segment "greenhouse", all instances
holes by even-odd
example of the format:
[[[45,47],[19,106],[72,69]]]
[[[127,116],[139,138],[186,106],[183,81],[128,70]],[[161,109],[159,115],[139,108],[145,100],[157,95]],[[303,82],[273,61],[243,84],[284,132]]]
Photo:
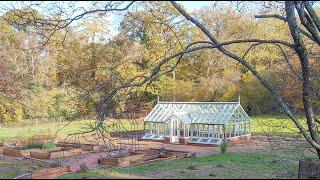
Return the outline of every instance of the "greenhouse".
[[[242,107],[239,100],[238,102],[158,102],[157,104],[145,118],[144,121],[145,134],[141,139],[148,140],[163,141],[164,143],[185,144],[192,144],[219,145],[224,140],[230,141],[237,140],[242,138],[247,139],[250,137],[250,125],[251,121],[247,114]]]

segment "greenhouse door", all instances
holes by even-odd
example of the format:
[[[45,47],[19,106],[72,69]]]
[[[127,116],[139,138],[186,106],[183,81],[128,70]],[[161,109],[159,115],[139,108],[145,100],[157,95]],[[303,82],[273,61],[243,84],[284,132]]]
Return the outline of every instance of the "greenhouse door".
[[[179,123],[180,121],[176,118],[172,118],[171,121],[171,126],[170,130],[171,128],[170,137],[170,143],[179,143],[179,138],[178,133]]]

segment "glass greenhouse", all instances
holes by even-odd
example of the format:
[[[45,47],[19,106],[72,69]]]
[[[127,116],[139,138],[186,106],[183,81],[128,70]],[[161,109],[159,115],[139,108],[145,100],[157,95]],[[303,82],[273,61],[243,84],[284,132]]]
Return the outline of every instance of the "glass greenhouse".
[[[144,119],[145,134],[141,139],[165,141],[165,143],[186,144],[207,144],[218,145],[225,139],[228,141],[241,138],[241,137],[250,136],[250,125],[251,121],[247,114],[242,107],[239,102],[158,102],[156,106],[152,110]]]

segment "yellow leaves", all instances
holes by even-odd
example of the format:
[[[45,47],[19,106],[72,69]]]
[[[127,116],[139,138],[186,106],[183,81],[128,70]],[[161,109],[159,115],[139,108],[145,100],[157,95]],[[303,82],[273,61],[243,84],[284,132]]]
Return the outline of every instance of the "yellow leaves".
[[[74,114],[77,110],[77,104],[80,102],[77,102],[78,93],[76,90],[69,88],[65,88],[57,89],[59,88],[54,88],[54,89],[41,92],[31,99],[31,104],[36,107],[35,112],[33,112],[32,117],[49,118],[58,118],[63,117],[65,118],[70,115]]]
[[[12,99],[10,99],[5,96],[0,91],[0,100],[1,98],[0,107],[0,122],[8,123],[13,122],[20,122],[24,121],[25,114],[24,111],[24,107],[20,104]]]
[[[237,97],[237,93],[239,90],[239,86],[238,86],[235,84],[231,84],[231,85],[227,87],[227,88],[224,92],[221,98],[222,101],[235,101],[235,97]]]

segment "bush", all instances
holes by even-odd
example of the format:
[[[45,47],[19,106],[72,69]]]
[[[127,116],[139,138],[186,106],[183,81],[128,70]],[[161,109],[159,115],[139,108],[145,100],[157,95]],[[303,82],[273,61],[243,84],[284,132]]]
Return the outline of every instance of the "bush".
[[[49,141],[47,142],[42,145],[42,149],[56,148],[55,147],[57,146],[51,141]]]
[[[223,141],[220,145],[219,147],[220,149],[221,154],[225,154],[227,151],[227,145],[228,147],[227,141]]]
[[[190,165],[190,166],[186,168],[189,170],[197,170],[196,166],[194,165]]]
[[[80,165],[80,168],[79,172],[88,172],[90,170],[85,163],[84,163]]]

